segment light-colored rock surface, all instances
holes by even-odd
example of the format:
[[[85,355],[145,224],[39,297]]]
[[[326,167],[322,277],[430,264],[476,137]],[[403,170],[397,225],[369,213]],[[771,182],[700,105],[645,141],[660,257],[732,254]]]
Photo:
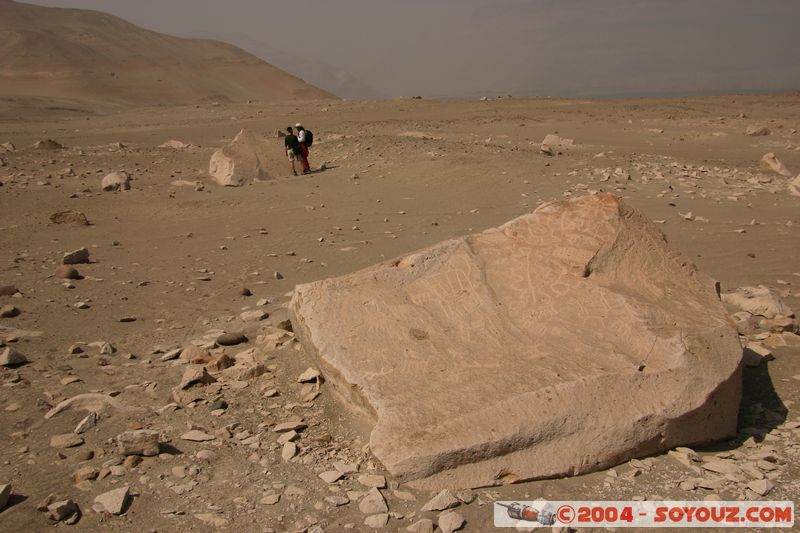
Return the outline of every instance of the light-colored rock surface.
[[[481,234],[451,240],[344,277],[297,286],[289,308],[295,333],[334,389],[372,425],[370,448],[393,475],[420,488],[469,487],[586,472],[678,445],[708,442],[735,434],[739,399],[741,350],[736,332],[717,296],[714,282],[668,246],[662,234],[642,216],[611,195],[600,194],[542,206],[533,213]]]
[[[222,186],[239,186],[256,181],[271,179],[279,175],[285,175],[289,168],[282,141],[269,141],[257,134],[247,129],[242,129],[228,145],[214,152],[209,162],[209,173],[214,182]],[[281,173],[281,168],[285,168]]]

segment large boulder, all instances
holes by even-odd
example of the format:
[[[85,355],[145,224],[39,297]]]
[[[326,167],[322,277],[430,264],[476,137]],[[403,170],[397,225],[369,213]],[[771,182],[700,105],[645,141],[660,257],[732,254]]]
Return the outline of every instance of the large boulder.
[[[261,136],[244,128],[236,136],[230,144],[214,152],[209,162],[209,174],[218,185],[225,186],[240,186],[257,181],[272,179],[278,176],[286,174],[290,167],[283,146],[283,142],[268,141]]]
[[[452,240],[342,277],[297,286],[289,308],[294,331],[338,396],[371,426],[370,448],[394,476],[417,487],[430,489],[486,486],[516,481],[584,473],[678,446],[708,443],[735,435],[740,398],[742,349],[736,331],[720,301],[715,282],[668,245],[661,231],[614,195],[602,194],[542,205],[535,212],[485,232]]]

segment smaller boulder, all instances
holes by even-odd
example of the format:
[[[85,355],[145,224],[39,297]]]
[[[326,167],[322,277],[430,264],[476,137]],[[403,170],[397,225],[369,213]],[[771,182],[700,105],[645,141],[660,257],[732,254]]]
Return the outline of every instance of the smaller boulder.
[[[129,491],[129,487],[125,486],[102,494],[96,497],[94,509],[100,513],[105,512],[114,515],[121,515],[126,511],[130,496]]]
[[[59,150],[65,148],[62,144],[54,140],[50,139],[46,139],[35,142],[32,148],[39,150]]]
[[[67,253],[63,255],[62,262],[63,265],[86,264],[90,263],[90,251],[86,248],[82,248]]]
[[[767,136],[771,134],[771,130],[769,128],[761,126],[751,125],[747,127],[745,134],[748,136]]]
[[[159,434],[157,431],[142,429],[143,430],[127,431],[117,436],[117,443],[120,454],[126,456],[135,455],[152,457],[158,455],[159,451]]]
[[[89,225],[89,222],[85,214],[81,212],[70,210],[63,210],[53,213],[50,217],[50,221],[55,224],[67,224],[83,226]]]
[[[69,265],[61,265],[55,269],[55,276],[61,279],[77,280],[82,278],[79,271],[73,267]]]
[[[123,171],[108,173],[102,180],[101,186],[104,191],[123,191],[130,190],[130,175]]]
[[[6,347],[0,353],[0,366],[9,367],[16,367],[28,363],[28,359],[14,348]]]
[[[776,157],[774,153],[767,153],[762,157],[761,162],[762,167],[770,170],[786,177],[792,177],[793,175],[780,160]]]
[[[186,369],[179,385],[179,389],[183,390],[187,389],[196,384],[209,384],[217,381],[214,377],[210,375],[204,367],[200,365],[189,365]]]
[[[0,487],[0,510],[6,507],[10,499],[12,488],[10,484],[2,484]]]
[[[216,338],[216,343],[221,346],[233,346],[244,343],[248,341],[247,337],[242,333],[235,332],[237,333],[225,333]]]

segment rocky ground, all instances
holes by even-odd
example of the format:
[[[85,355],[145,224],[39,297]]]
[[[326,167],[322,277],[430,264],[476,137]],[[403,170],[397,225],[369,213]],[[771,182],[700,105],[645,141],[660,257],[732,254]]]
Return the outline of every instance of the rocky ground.
[[[69,525],[88,531],[372,531],[491,530],[494,499],[798,499],[800,472],[800,345],[792,309],[800,309],[800,198],[790,193],[792,178],[764,154],[771,153],[796,176],[800,168],[800,95],[627,101],[495,100],[465,103],[401,100],[379,103],[327,103],[302,107],[241,105],[136,110],[101,116],[79,108],[42,109],[0,102],[0,144],[0,199],[0,242],[3,252],[0,280],[0,417],[0,489],[0,530],[36,531]],[[352,271],[447,238],[498,225],[547,201],[596,191],[615,192],[659,224],[671,242],[718,281],[747,350],[739,434],[727,441],[699,450],[680,449],[581,477],[430,494],[399,486],[370,455],[366,428],[335,399],[295,340],[284,310],[295,284]],[[287,177],[238,188],[219,188],[205,179],[209,155],[244,127],[269,135],[300,120],[316,133],[311,162],[328,168],[305,177]]]

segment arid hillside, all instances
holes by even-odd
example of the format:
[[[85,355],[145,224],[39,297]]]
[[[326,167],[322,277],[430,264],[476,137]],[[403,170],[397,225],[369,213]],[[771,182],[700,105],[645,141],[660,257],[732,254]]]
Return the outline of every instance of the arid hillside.
[[[179,38],[142,29],[114,16],[92,11],[41,7],[7,0],[0,1],[0,98],[55,98],[86,103],[128,105],[184,104],[205,101],[268,101],[330,99],[335,97],[231,45],[214,41]]]

